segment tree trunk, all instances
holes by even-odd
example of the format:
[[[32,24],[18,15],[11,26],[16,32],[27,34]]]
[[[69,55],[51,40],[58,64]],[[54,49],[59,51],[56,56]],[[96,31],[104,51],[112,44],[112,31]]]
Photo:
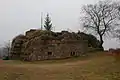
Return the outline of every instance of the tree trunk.
[[[104,50],[103,45],[104,41],[103,40],[103,36],[102,35],[98,35],[100,36],[100,45],[99,46],[100,50],[104,51],[102,50]]]

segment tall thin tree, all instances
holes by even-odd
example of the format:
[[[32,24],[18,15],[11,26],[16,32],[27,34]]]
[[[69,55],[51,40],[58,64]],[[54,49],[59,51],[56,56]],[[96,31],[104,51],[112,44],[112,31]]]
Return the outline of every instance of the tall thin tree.
[[[51,20],[49,16],[49,15],[48,13],[45,19],[45,23],[44,27],[47,31],[51,31],[52,29],[52,25]]]

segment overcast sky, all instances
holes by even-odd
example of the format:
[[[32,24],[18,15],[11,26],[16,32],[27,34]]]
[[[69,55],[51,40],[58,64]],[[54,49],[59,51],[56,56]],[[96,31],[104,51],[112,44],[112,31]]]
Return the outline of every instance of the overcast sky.
[[[12,40],[12,38],[19,34],[23,34],[25,31],[30,29],[31,28],[40,28],[40,13],[43,12],[44,16],[45,16],[47,12],[50,13],[51,18],[56,31],[67,30],[68,28],[72,30],[72,31],[76,31],[80,29],[79,19],[80,17],[80,12],[81,6],[85,4],[94,3],[98,2],[98,0],[0,0],[0,44],[2,44],[7,41],[10,40]],[[105,48],[116,47],[120,46],[117,44],[115,40],[107,40],[104,45]]]

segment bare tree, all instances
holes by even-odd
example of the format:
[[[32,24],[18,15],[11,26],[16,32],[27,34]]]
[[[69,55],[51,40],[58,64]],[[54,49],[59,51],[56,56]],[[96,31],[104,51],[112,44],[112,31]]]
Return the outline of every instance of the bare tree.
[[[0,60],[2,57],[2,50],[0,46]]]
[[[116,8],[117,6],[114,2],[110,1],[99,1],[98,3],[94,4],[84,5],[83,8],[84,17],[82,17],[82,23],[85,29],[89,30],[87,31],[91,30],[93,34],[93,32],[94,32],[98,34],[99,36],[100,43],[99,48],[103,49],[103,46],[102,46],[104,42],[103,37],[105,35],[111,33],[114,29],[117,23],[117,18],[118,20],[117,15],[118,9]]]
[[[5,44],[3,48],[3,55],[8,57],[9,58],[10,57],[10,53],[11,47],[10,41],[6,43]]]
[[[119,39],[120,41],[120,25],[118,25],[118,26],[115,30],[115,32],[114,37]],[[115,8],[118,9],[118,19],[120,22],[120,1],[118,2],[116,2],[117,7]]]

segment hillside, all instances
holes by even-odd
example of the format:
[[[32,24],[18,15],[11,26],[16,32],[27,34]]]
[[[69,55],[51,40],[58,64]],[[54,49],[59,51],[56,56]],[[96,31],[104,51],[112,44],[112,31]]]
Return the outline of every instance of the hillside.
[[[104,52],[100,52],[98,53],[97,53],[89,55],[89,57],[81,57],[68,59],[62,60],[55,60],[32,62],[33,63],[29,62],[11,61],[1,61],[0,64],[3,64],[1,65],[0,66],[0,80],[120,80],[120,63],[114,61],[116,60],[111,56],[109,56],[103,53]]]

